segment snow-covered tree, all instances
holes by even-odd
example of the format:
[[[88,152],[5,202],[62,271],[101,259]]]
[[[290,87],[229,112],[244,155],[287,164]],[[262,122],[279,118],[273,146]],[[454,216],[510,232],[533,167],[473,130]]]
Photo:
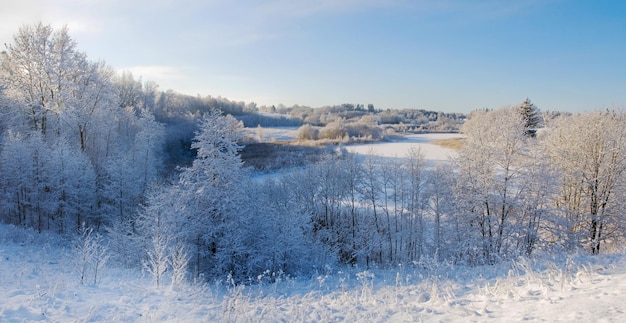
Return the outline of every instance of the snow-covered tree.
[[[281,179],[275,180],[269,179],[263,183],[253,184],[250,193],[254,194],[252,213],[254,226],[250,232],[249,242],[253,247],[254,253],[250,258],[254,263],[249,265],[259,272],[268,271],[274,273],[294,274],[307,272],[324,259],[323,249],[320,243],[314,239],[312,215],[302,211],[298,206],[292,189],[290,180]]]
[[[136,221],[137,226],[139,231],[147,240],[142,242],[145,246],[145,252],[146,256],[143,261],[143,266],[152,276],[158,289],[163,283],[164,274],[169,270],[174,252],[172,239],[175,239],[175,228],[171,213],[173,210],[171,206],[172,201],[168,199],[166,194],[153,195],[148,206],[143,209]]]
[[[40,132],[45,136],[51,122],[57,122],[58,127],[58,120],[54,120],[65,107],[64,103],[65,91],[72,82],[77,65],[84,61],[84,55],[76,50],[76,43],[70,38],[66,27],[56,31],[49,25],[38,24],[31,26],[22,26],[14,37],[14,42],[6,46],[6,54],[2,56],[0,81],[6,88],[7,95],[20,102],[21,111],[27,118],[31,129]]]
[[[530,137],[535,137],[537,129],[540,125],[542,121],[542,117],[540,112],[538,108],[533,104],[529,98],[526,98],[526,100],[518,106],[519,113],[521,114],[524,122],[524,135]]]
[[[77,141],[82,151],[98,149],[91,137],[105,136],[107,131],[100,126],[104,120],[116,114],[112,80],[114,73],[113,69],[102,62],[90,62],[85,59],[76,62],[74,74],[68,83],[66,91],[62,92],[64,99],[64,110],[61,116],[65,132],[71,141]]]
[[[100,156],[101,162],[99,176],[99,213],[109,218],[109,223],[116,221],[130,221],[137,207],[144,201],[144,197],[151,185],[159,180],[163,162],[163,149],[165,134],[164,126],[154,120],[153,116],[143,109],[139,118],[129,111],[125,114],[118,115],[118,132],[111,135],[116,138],[112,143],[116,143],[115,147],[110,148],[107,155]]]
[[[520,244],[525,247],[524,254],[530,256],[536,248],[545,250],[549,248],[548,244],[552,237],[550,233],[550,223],[559,222],[554,216],[554,207],[553,198],[557,192],[559,179],[554,167],[552,166],[542,145],[533,145],[524,157],[524,163],[519,167],[520,175],[522,182],[520,186],[519,203],[517,209],[517,218],[514,231]]]
[[[65,233],[70,233],[80,228],[83,223],[87,223],[98,228],[100,224],[100,219],[96,218],[94,212],[97,206],[97,202],[96,173],[87,155],[74,146],[62,140],[52,145],[50,153],[51,163],[45,171],[54,174],[58,177],[55,185],[52,189],[57,192],[55,219],[57,231]]]
[[[424,195],[424,187],[426,183],[425,165],[424,156],[419,149],[411,149],[408,154],[407,173],[409,189],[407,209],[408,210],[406,227],[408,231],[407,240],[407,249],[408,259],[411,261],[419,260],[422,256],[424,251],[424,231],[425,227],[424,218],[424,209],[426,202]]]
[[[511,239],[513,226],[518,209],[519,197],[524,180],[520,173],[526,152],[525,126],[520,114],[510,108],[503,108],[492,111],[476,111],[462,128],[467,137],[455,162],[458,168],[457,185],[455,192],[461,216],[465,218],[465,229],[468,236],[468,256],[471,262],[475,261],[493,263],[501,256],[513,252],[517,243]]]
[[[318,129],[314,127],[309,124],[305,124],[300,127],[297,132],[297,138],[303,140],[314,140],[318,139],[319,131]]]
[[[241,148],[237,142],[241,136],[241,123],[231,116],[224,116],[216,110],[211,110],[202,120],[192,146],[197,151],[197,156],[192,165],[184,169],[173,193],[178,205],[170,216],[182,217],[178,235],[193,247],[193,264],[197,274],[204,273],[212,275],[230,272],[236,275],[246,274],[246,261],[251,255],[245,244],[247,232],[254,224],[250,222],[249,201],[244,189],[247,178],[238,152]]]
[[[0,158],[0,173],[3,179],[1,183],[3,191],[3,221],[22,226],[30,226],[41,230],[45,226],[41,219],[45,217],[41,209],[41,204],[53,199],[44,197],[50,191],[45,189],[47,183],[45,179],[41,178],[46,172],[42,169],[44,162],[41,158],[47,155],[39,132],[35,133],[30,136],[26,136],[9,132],[4,140]]]
[[[453,192],[454,182],[454,172],[451,166],[443,163],[435,166],[429,173],[424,186],[424,193],[426,201],[426,206],[433,219],[432,233],[433,247],[432,252],[437,260],[440,261],[446,258],[452,258],[455,245],[459,242],[454,235],[455,231],[454,228],[456,223],[453,221],[453,217],[455,208],[455,201]]]
[[[50,25],[39,24],[21,27],[0,58],[0,76],[2,129],[6,134],[1,171],[18,186],[3,185],[6,212],[4,218],[9,221],[42,229],[55,229],[61,232],[72,232],[71,227],[77,227],[84,221],[89,226],[111,221],[111,217],[119,214],[119,219],[129,219],[149,184],[157,179],[161,161],[163,127],[145,112],[140,117],[135,109],[123,109],[119,107],[113,82],[114,70],[103,62],[90,62],[86,55],[78,50],[66,27],[55,30]],[[25,161],[19,164],[10,160],[14,157]],[[20,169],[25,170],[19,174],[10,174]]]
[[[372,222],[366,226],[366,231],[368,243],[365,247],[367,251],[366,256],[366,262],[368,266],[370,260],[379,263],[383,263],[383,246],[382,237],[380,236],[382,223],[380,217],[379,199],[382,192],[382,186],[380,172],[380,160],[375,156],[372,150],[366,158],[364,162],[360,188],[360,192],[364,203],[369,207],[368,213],[364,218],[371,218]]]
[[[78,272],[81,284],[86,283],[88,276],[93,278],[92,284],[96,284],[98,280],[98,275],[101,274],[101,270],[106,264],[109,258],[108,248],[108,244],[105,244],[103,237],[92,229],[82,224],[78,232],[78,236],[74,243],[74,257],[75,262],[74,264]]]
[[[130,107],[135,108],[142,108],[144,96],[143,87],[141,80],[141,77],[139,80],[135,80],[132,73],[127,71],[123,71],[120,75],[116,76],[114,80],[114,84],[115,92],[117,96],[118,106],[122,108],[126,108]]]
[[[556,119],[547,133],[544,141],[552,161],[558,169],[560,177],[560,191],[556,200],[556,204],[561,221],[554,223],[557,225],[558,239],[565,241],[570,248],[584,246],[593,254],[599,254],[602,246],[610,242],[616,243],[624,238],[622,207],[621,202],[625,199],[624,193],[626,161],[626,114],[618,111],[600,111],[592,113],[581,114]]]
[[[88,61],[86,55],[78,50],[75,42],[69,35],[67,26],[56,30],[49,25],[39,24],[22,26],[14,37],[14,43],[7,45],[0,66],[0,82],[5,88],[5,95],[18,103],[18,111],[25,116],[31,130],[41,132],[45,139],[51,134],[73,137],[84,152],[87,144],[89,129],[99,110],[105,108],[113,97],[111,82],[113,71],[102,62],[94,63]]]
[[[57,142],[52,147],[44,143],[41,133],[37,132],[32,132],[28,134],[15,134],[10,132],[4,142],[0,156],[0,175],[3,179],[3,183],[0,187],[3,193],[4,221],[18,225],[37,227],[38,231],[51,229],[62,233],[73,232],[82,222],[87,221],[91,223],[89,216],[95,206],[95,173],[87,157],[81,152],[62,141]]]

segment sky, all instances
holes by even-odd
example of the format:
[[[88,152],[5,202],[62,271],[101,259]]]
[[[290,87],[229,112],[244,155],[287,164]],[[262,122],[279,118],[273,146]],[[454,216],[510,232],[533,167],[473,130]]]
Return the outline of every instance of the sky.
[[[579,112],[610,108],[626,109],[626,2],[606,0],[231,0],[180,1],[176,0],[0,0],[0,42],[9,44],[20,26],[40,22],[59,28],[67,24],[70,34],[91,60],[103,60],[119,71],[131,71],[135,77],[157,82],[162,90],[172,89],[185,94],[219,96],[238,101],[254,102],[258,105],[304,105],[314,107],[346,103],[372,104],[379,109],[411,108],[464,113],[477,109],[519,104],[528,97],[542,110]]]

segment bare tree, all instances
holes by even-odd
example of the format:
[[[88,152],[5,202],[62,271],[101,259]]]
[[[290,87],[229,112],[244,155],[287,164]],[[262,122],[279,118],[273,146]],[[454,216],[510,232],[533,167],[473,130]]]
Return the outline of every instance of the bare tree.
[[[466,225],[476,240],[469,245],[469,257],[476,261],[485,261],[492,264],[501,256],[510,252],[515,245],[511,239],[512,229],[523,181],[520,171],[526,150],[523,121],[519,113],[510,108],[502,108],[494,111],[478,111],[472,114],[463,129],[467,139],[455,162],[458,168],[456,195],[459,203],[459,212],[468,219]]]
[[[622,220],[620,202],[623,198],[625,180],[626,158],[626,116],[623,112],[613,111],[603,111],[558,118],[553,124],[544,141],[552,161],[558,167],[560,174],[560,190],[556,202],[563,225],[559,231],[565,235],[560,238],[567,241],[569,247],[585,246],[593,254],[599,254],[603,243],[623,237],[624,233],[620,227]]]
[[[45,136],[48,130],[49,118],[58,116],[64,108],[64,92],[72,77],[71,72],[76,71],[75,66],[84,59],[84,55],[76,51],[76,43],[69,37],[67,27],[55,32],[50,25],[38,24],[31,26],[22,26],[14,37],[14,43],[6,46],[7,52],[2,58],[0,78],[0,82],[7,87],[7,94],[23,104],[22,111],[28,118],[31,129],[41,132]]]
[[[109,258],[108,245],[104,243],[103,237],[99,233],[94,233],[93,229],[88,227],[83,224],[78,232],[79,236],[75,243],[74,249],[75,251],[75,263],[79,272],[80,280],[81,284],[84,284],[90,271],[93,275],[93,284],[96,284],[101,270],[106,264]]]

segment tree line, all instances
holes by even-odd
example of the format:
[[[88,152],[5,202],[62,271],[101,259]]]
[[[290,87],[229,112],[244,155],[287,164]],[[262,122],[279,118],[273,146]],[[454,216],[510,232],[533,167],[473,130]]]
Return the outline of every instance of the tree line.
[[[163,235],[186,246],[194,273],[216,277],[228,273],[240,278],[251,277],[266,270],[295,274],[332,264],[385,267],[426,262],[444,262],[469,265],[483,265],[523,256],[561,252],[585,252],[591,254],[619,251],[624,242],[623,211],[626,157],[625,134],[626,114],[616,111],[604,111],[560,117],[549,121],[549,127],[538,129],[539,110],[528,101],[518,106],[472,112],[463,128],[465,136],[463,147],[449,163],[430,164],[419,150],[412,150],[403,158],[384,159],[372,153],[365,156],[350,154],[339,148],[322,161],[277,177],[256,181],[247,174],[238,156],[234,128],[241,126],[231,117],[212,114],[197,137],[194,146],[202,150],[190,168],[184,170],[177,184],[163,188],[146,204],[157,208],[142,213],[142,223],[152,228],[156,225]]]

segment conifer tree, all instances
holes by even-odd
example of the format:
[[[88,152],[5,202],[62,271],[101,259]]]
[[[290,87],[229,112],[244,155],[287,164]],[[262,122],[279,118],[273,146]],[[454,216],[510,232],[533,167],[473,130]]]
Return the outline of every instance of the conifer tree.
[[[541,124],[541,118],[539,109],[533,104],[529,98],[526,98],[526,100],[518,106],[519,111],[523,118],[524,122],[524,135],[528,137],[536,137],[536,128]]]

